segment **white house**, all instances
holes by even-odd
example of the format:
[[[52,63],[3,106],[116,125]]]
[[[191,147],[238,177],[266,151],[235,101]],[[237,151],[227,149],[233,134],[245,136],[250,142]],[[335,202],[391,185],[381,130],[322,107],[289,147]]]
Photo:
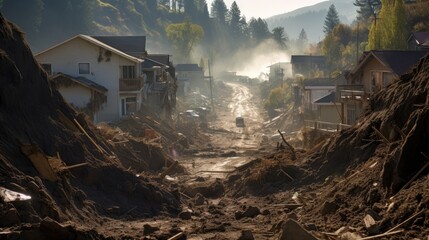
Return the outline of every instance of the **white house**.
[[[100,93],[104,95],[103,104],[98,108],[92,108],[97,111],[92,113],[94,122],[111,121],[117,121],[122,117],[139,110],[142,102],[144,80],[143,75],[142,63],[144,62],[143,58],[136,57],[119,50],[93,37],[85,35],[78,35],[35,55],[37,60],[50,75],[57,76],[61,73],[61,83],[57,85],[59,91],[68,102],[77,107],[80,108],[94,104],[94,99],[96,95],[100,98]],[[97,95],[90,93],[89,88],[98,93]],[[70,79],[64,82],[64,77]],[[68,82],[74,84],[64,84]]]
[[[190,90],[190,88],[201,87],[204,85],[204,74],[203,69],[196,64],[177,64],[175,68],[176,68],[176,73],[178,89],[177,91],[178,95],[181,95],[186,96]]]

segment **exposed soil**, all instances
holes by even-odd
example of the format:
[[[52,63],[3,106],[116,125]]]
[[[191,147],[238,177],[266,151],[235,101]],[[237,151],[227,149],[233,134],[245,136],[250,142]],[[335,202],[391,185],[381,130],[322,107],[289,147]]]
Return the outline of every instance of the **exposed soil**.
[[[255,110],[258,100],[251,99],[257,88],[228,83],[232,90],[218,91],[215,100],[216,116],[211,116],[208,126],[197,126],[191,131],[185,127],[180,130],[149,113],[135,115],[117,124],[96,126],[72,109],[52,86],[45,73],[35,61],[20,30],[0,16],[0,186],[30,196],[32,200],[0,202],[0,239],[168,239],[177,234],[184,234],[179,239],[356,239],[367,236],[390,233],[378,239],[424,239],[429,235],[429,198],[428,189],[429,157],[429,57],[425,57],[413,70],[391,85],[371,98],[370,107],[355,126],[335,134],[320,142],[314,139],[323,137],[313,132],[300,132],[300,137],[290,141],[296,148],[262,141],[262,131],[273,132],[276,127],[296,131],[294,121],[286,116],[275,123],[268,123],[271,129],[264,129],[261,110]],[[236,129],[233,120],[239,111],[248,121],[248,128]],[[176,167],[161,179],[157,176],[178,160],[183,167]],[[229,96],[238,92],[236,101],[245,105],[230,104]],[[53,168],[44,173],[39,167],[42,162]],[[62,167],[54,168],[50,159],[60,161]],[[87,164],[73,168],[63,168],[82,163]],[[249,110],[242,111],[241,106],[249,106]],[[307,142],[296,141],[307,138]]]

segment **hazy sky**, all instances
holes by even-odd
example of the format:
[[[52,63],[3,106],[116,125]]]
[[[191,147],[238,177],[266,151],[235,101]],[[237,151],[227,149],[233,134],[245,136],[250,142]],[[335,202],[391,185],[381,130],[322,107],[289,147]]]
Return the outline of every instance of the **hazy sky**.
[[[242,15],[245,15],[248,21],[252,17],[256,17],[266,18],[271,16],[288,12],[292,11],[298,8],[313,5],[320,2],[322,2],[325,0],[235,0],[241,11]],[[225,4],[229,10],[234,0],[224,0]],[[206,0],[210,11],[211,5],[214,0]]]

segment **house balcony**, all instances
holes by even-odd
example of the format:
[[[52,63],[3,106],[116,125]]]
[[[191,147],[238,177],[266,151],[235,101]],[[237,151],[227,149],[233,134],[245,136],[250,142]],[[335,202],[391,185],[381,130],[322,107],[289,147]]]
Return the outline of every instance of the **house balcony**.
[[[119,90],[123,92],[130,91],[128,92],[136,91],[140,91],[143,87],[144,83],[144,79],[142,78],[120,78],[119,81]]]
[[[341,102],[345,102],[350,100],[365,101],[369,99],[370,94],[364,91],[364,85],[338,85],[337,88],[337,93],[338,93],[337,97],[337,101]]]

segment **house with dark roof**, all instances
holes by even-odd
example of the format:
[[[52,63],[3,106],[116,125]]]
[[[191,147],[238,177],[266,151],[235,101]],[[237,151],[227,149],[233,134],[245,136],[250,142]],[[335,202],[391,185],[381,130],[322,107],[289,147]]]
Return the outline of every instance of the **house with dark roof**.
[[[306,116],[306,120],[315,120],[317,117],[318,105],[315,104],[315,101],[320,99],[328,95],[335,90],[335,83],[334,79],[330,78],[311,78],[302,80],[302,95],[301,106]]]
[[[319,121],[333,123],[341,123],[341,111],[340,107],[341,105],[336,103],[336,93],[335,91],[331,91],[330,93],[320,98],[315,100],[313,103],[317,108],[317,120]]]
[[[428,52],[424,51],[400,51],[375,50],[364,53],[356,66],[351,71],[348,75],[346,84],[341,85],[337,85],[337,98],[342,107],[342,115],[343,123],[353,124],[368,104],[370,96],[386,87],[391,83],[396,80],[402,75],[411,70],[414,65],[418,63],[421,58],[425,56]]]
[[[407,40],[408,50],[419,50],[428,51],[429,49],[429,32],[412,32]]]
[[[104,121],[109,122],[118,120],[122,117],[131,114],[140,110],[143,99],[143,92],[144,80],[142,74],[142,63],[144,63],[144,59],[131,55],[94,38],[90,36],[80,34],[75,36],[49,48],[35,55],[36,60],[40,63],[42,67],[59,81],[60,85],[59,91],[68,102],[81,110],[85,109],[85,106],[101,102],[94,99],[98,95],[90,95],[91,89],[93,94],[102,87],[107,90],[104,93],[106,100],[95,109],[96,111],[90,115],[94,122],[100,122]]]
[[[103,43],[121,51],[125,53],[135,57],[142,58],[146,57],[147,54],[146,49],[146,37],[144,36],[93,36],[91,37]]]
[[[89,36],[80,34],[45,50],[35,55],[35,57],[48,74],[52,75],[53,80],[59,83],[59,91],[68,102],[80,110],[91,109],[91,116],[94,122],[110,121],[116,121],[123,117],[141,110],[143,104],[147,104],[159,113],[171,114],[171,111],[175,104],[175,82],[174,75],[168,75],[172,67],[152,59],[147,59],[148,55],[145,48],[146,40],[145,36]],[[107,91],[101,91],[102,87]],[[104,93],[105,97],[99,96]]]
[[[199,64],[178,64],[174,67],[176,68],[177,86],[177,93],[178,95],[187,96],[191,88],[196,88],[205,86],[204,85],[204,72],[202,68],[197,65]]]
[[[92,116],[96,113],[101,110],[102,105],[106,103],[107,99],[106,93],[108,92],[108,89],[98,84],[97,83],[82,76],[74,77],[60,72],[51,77],[53,84],[57,90],[59,90],[63,97],[68,100],[68,102],[78,109],[86,113],[87,115]]]
[[[309,78],[314,77],[317,75],[321,75],[318,73],[323,72],[323,74],[326,70],[326,66],[325,62],[326,60],[324,56],[304,55],[293,55],[291,56],[291,60],[290,62],[292,66],[292,76],[301,75],[305,78]]]

